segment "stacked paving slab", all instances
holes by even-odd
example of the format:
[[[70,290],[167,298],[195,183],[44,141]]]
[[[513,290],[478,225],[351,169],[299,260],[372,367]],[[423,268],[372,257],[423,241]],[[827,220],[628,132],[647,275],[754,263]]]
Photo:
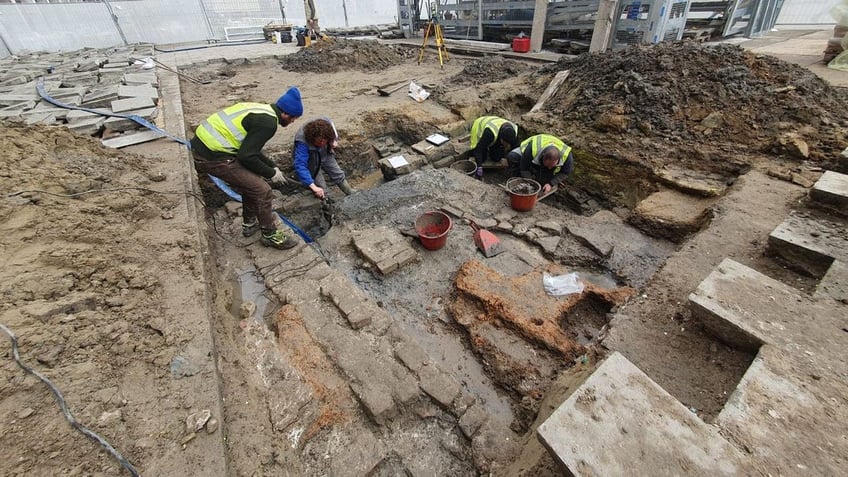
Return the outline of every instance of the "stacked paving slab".
[[[115,136],[127,136],[145,128],[127,117],[133,115],[151,121],[157,117],[158,82],[153,61],[143,62],[154,55],[153,44],[139,44],[119,48],[89,49],[60,53],[37,53],[11,56],[0,60],[0,114],[0,120],[22,121],[26,124],[63,125],[81,135],[112,137],[103,144],[113,147],[122,147],[133,143]],[[44,92],[53,102],[46,100],[36,89],[41,80]]]
[[[735,347],[755,351],[757,355],[713,425],[706,424],[621,355],[615,352],[538,429],[539,437],[559,463],[572,475],[845,475],[848,471],[848,401],[848,355],[844,352],[848,343],[848,218],[848,176],[827,171],[811,189],[809,207],[795,211],[769,235],[769,250],[795,268],[822,279],[811,296],[727,258],[689,296],[694,316],[723,341]]]

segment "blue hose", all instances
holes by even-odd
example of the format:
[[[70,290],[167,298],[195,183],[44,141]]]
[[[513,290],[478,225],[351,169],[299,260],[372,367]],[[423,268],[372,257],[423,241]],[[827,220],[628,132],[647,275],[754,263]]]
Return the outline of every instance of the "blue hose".
[[[174,136],[159,128],[140,116],[117,113],[67,104],[59,101],[48,95],[45,90],[43,77],[39,77],[36,86],[37,91],[41,97],[50,103],[61,108],[84,111],[105,116],[119,117],[131,120],[149,129],[173,140],[183,145],[188,149],[192,150],[189,141],[179,137]],[[221,179],[210,174],[209,177],[218,188],[235,201],[242,202],[242,197]],[[309,245],[314,241],[302,230],[280,213],[276,212],[282,221],[298,235]]]

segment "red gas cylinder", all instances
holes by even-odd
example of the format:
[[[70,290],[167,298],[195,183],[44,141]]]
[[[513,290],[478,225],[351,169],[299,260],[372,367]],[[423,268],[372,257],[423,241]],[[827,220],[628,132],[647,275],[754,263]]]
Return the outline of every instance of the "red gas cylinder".
[[[530,37],[515,37],[512,42],[512,48],[514,52],[525,53],[530,50]]]

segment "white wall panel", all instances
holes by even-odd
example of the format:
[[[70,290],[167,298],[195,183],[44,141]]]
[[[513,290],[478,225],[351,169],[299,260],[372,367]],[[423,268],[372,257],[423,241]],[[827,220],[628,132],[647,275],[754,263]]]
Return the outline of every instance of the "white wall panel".
[[[168,44],[207,40],[212,38],[209,28],[198,0],[185,0],[181,1],[165,0],[145,0],[126,2],[111,1],[110,4],[128,43],[143,43]]]
[[[305,26],[303,0],[141,0],[131,1],[111,0],[108,5],[104,3],[68,3],[0,4],[0,57],[35,51],[70,51],[88,47],[103,48],[124,45],[123,33],[127,43],[150,43],[163,45],[225,39],[224,28],[238,26],[259,26],[282,20],[281,3],[285,13],[286,20],[296,26]],[[316,0],[321,28],[396,23],[397,8],[396,0]],[[117,20],[117,27],[109,11],[109,5]]]
[[[800,24],[823,25],[834,24],[835,22],[829,11],[843,0],[785,0],[782,7],[776,23],[778,27],[782,24]]]
[[[75,3],[59,5],[39,4],[0,4],[0,34],[13,54],[42,51],[69,51],[87,47],[99,48],[119,45],[123,43],[117,29],[104,4],[92,3]]]
[[[329,27],[362,26],[391,23],[395,23],[397,15],[397,0],[314,0],[318,11],[319,23],[321,28]],[[298,26],[305,26],[305,17],[303,0],[292,0],[284,3],[288,21]],[[345,9],[347,14],[347,26],[345,22]]]

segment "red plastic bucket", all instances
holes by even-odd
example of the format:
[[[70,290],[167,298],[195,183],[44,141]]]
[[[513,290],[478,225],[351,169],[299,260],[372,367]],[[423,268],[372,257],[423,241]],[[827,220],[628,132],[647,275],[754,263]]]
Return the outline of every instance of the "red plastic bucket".
[[[512,208],[517,211],[531,211],[537,200],[538,194],[541,189],[541,185],[535,180],[524,178],[511,178],[506,182],[506,187],[510,197],[510,204]]]
[[[437,250],[443,247],[446,243],[448,233],[452,226],[452,221],[448,215],[439,211],[429,211],[419,216],[415,222],[415,230],[423,247],[428,250]]]
[[[523,53],[527,53],[530,49],[530,37],[515,37],[512,42],[512,48],[514,52]]]

